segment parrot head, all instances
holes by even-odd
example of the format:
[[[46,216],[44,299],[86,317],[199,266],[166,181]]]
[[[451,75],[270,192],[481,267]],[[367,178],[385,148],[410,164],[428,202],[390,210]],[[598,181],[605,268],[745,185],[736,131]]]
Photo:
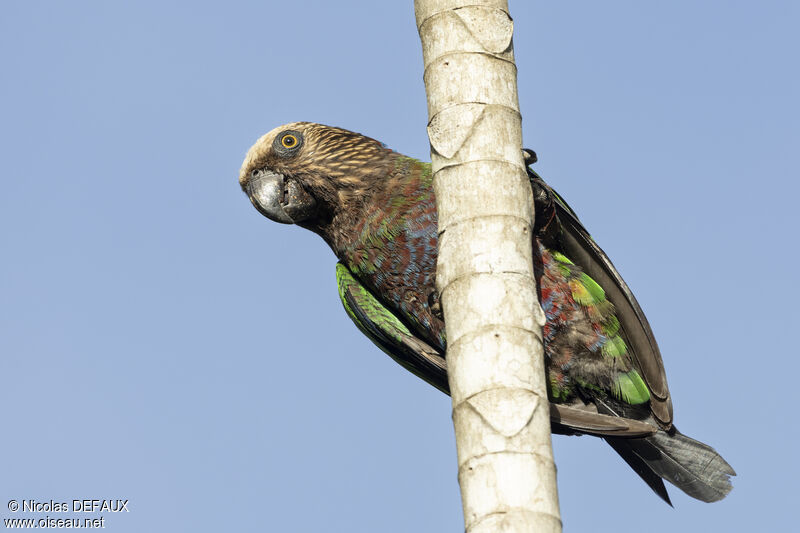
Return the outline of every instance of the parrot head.
[[[339,212],[366,192],[372,179],[386,173],[385,163],[391,151],[379,142],[356,133],[341,129],[307,122],[295,122],[278,127],[261,137],[249,150],[240,171],[239,181],[242,188],[258,211],[269,219],[286,224],[297,224],[307,227],[325,225]]]

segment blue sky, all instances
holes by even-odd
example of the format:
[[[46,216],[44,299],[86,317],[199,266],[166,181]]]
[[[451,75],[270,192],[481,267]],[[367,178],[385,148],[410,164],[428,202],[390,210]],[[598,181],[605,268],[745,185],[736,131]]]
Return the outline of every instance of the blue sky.
[[[457,531],[463,529],[448,398],[403,370],[361,336],[341,309],[334,283],[334,257],[321,240],[303,229],[272,224],[251,207],[235,180],[244,154],[258,136],[284,122],[307,119],[360,131],[414,157],[429,159],[421,55],[411,2],[5,2],[0,20],[0,154],[2,158],[0,312],[4,421],[0,449],[0,518],[45,516],[6,510],[7,500],[129,499],[129,513],[103,515],[109,531]],[[800,371],[793,332],[800,320],[796,277],[799,120],[797,55],[800,9],[795,1],[711,1],[701,2],[511,2],[525,143],[539,153],[538,171],[566,197],[637,294],[661,344],[680,430],[717,448],[739,473],[728,500],[703,505],[672,489],[675,510],[663,505],[605,443],[589,437],[554,438],[562,514],[567,531],[781,530],[790,523],[798,473],[794,381]]]

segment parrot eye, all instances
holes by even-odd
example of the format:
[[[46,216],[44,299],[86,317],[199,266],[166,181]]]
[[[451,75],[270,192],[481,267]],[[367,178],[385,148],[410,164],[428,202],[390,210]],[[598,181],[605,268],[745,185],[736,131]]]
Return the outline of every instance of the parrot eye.
[[[279,156],[288,157],[294,155],[303,144],[303,138],[301,133],[297,131],[289,130],[283,132],[275,138],[273,145],[274,150]]]
[[[290,148],[294,147],[297,143],[297,139],[294,135],[290,134],[286,134],[281,138],[281,142],[282,146],[286,148]]]

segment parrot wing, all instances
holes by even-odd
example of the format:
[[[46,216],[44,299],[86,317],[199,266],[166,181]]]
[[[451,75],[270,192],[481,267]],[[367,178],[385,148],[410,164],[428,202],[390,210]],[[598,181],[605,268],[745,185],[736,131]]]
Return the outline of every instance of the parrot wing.
[[[338,263],[336,267],[337,283],[341,300],[348,315],[360,330],[383,351],[405,368],[443,392],[449,394],[446,360],[440,352],[415,336],[403,322],[374,296],[371,291],[361,284],[344,264]],[[573,405],[555,404],[550,402],[550,417],[554,432],[565,434],[587,434],[599,436],[638,437],[655,434],[657,428],[645,422],[598,413],[593,405],[580,403]]]
[[[620,333],[651,394],[650,408],[655,418],[668,429],[672,425],[673,415],[672,404],[661,354],[648,321],[632,292],[604,251],[596,244],[575,213],[557,192],[548,185],[532,169],[527,168],[536,198],[549,198],[558,221],[555,247],[568,257],[603,288],[607,298],[615,307],[620,324]]]
[[[440,352],[412,334],[406,325],[391,311],[387,308],[365,287],[356,279],[348,268],[341,262],[336,265],[337,282],[340,298],[347,313],[359,329],[364,334],[383,351],[402,366],[438,389],[449,394],[445,359]]]

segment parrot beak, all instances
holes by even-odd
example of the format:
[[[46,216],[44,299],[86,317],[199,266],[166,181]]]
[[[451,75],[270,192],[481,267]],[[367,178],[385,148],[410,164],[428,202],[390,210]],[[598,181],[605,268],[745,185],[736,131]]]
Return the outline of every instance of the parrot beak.
[[[257,210],[263,215],[273,221],[286,224],[291,224],[303,221],[314,214],[316,207],[316,202],[302,187],[296,180],[287,178],[281,174],[265,170],[259,172],[251,177],[244,186],[244,190]]]

